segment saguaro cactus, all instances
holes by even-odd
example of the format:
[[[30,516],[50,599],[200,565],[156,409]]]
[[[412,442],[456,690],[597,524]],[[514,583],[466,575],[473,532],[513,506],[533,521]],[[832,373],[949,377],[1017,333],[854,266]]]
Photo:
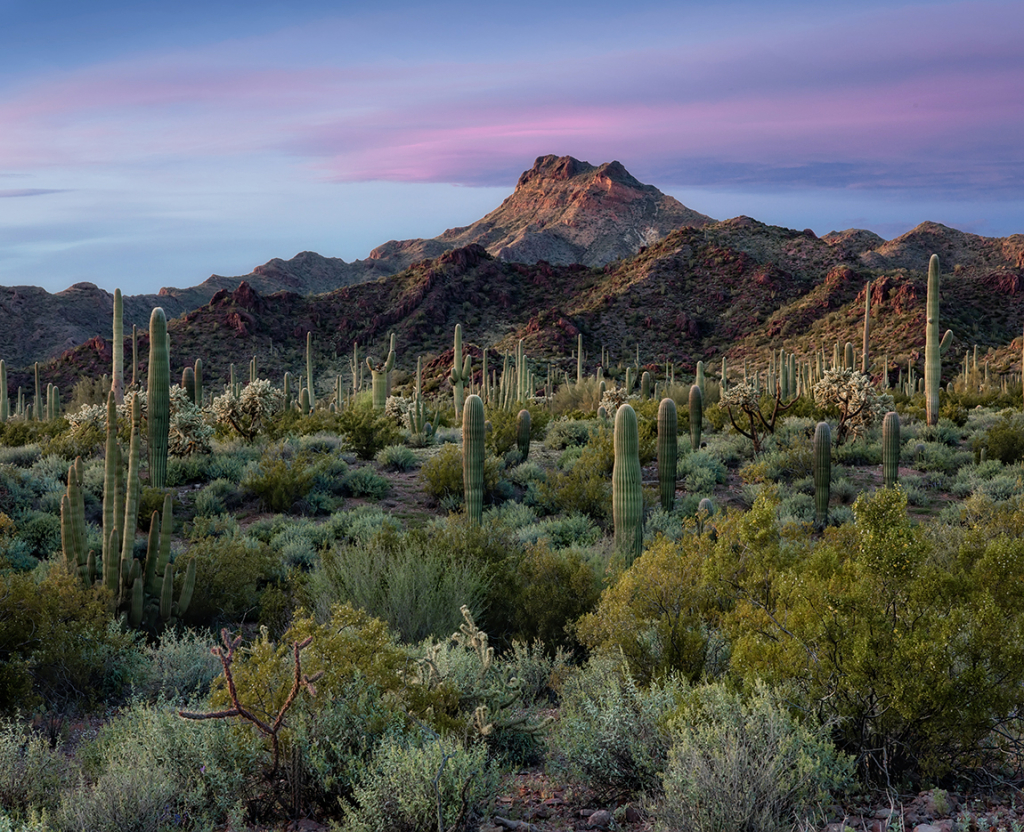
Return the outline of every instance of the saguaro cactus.
[[[150,486],[157,488],[164,488],[166,476],[170,415],[170,364],[166,317],[162,307],[155,307],[151,314],[147,395]]]
[[[667,513],[674,509],[678,451],[678,418],[676,405],[673,399],[666,397],[660,402],[657,420],[657,448],[659,483],[661,506]]]
[[[864,313],[863,336],[862,361],[861,371],[864,375],[868,375],[869,369],[869,347],[870,325],[871,283],[867,281],[865,288],[865,308]]]
[[[0,422],[5,422],[9,419],[10,411],[6,364],[4,360],[0,360]]]
[[[372,408],[376,411],[383,411],[386,407],[390,374],[394,366],[396,356],[394,348],[394,339],[392,335],[392,345],[384,362],[374,362],[370,356],[366,356],[366,365],[371,372],[372,394]]]
[[[197,358],[194,364],[193,372],[195,389],[195,396],[194,401],[197,406],[202,407],[203,403],[203,391],[202,360]]]
[[[941,356],[947,351],[952,339],[952,331],[947,329],[940,341],[939,333],[939,257],[933,254],[929,262],[927,286],[925,366],[925,380],[926,417],[928,425],[936,425],[939,417],[939,390],[941,378]]]
[[[116,287],[113,301],[112,352],[113,356],[112,371],[112,387],[118,404],[122,404],[124,387],[124,348],[123,325],[123,302],[121,290]]]
[[[883,483],[885,487],[893,487],[898,481],[898,469],[900,453],[900,422],[898,414],[894,411],[890,411],[884,416],[882,426],[882,453]]]
[[[464,402],[462,431],[463,443],[463,474],[465,501],[467,514],[472,522],[478,524],[482,522],[485,440],[485,423],[483,402],[478,395],[470,394]]]
[[[312,332],[308,331],[306,339],[306,360],[307,370],[306,385],[308,389],[309,409],[315,408],[315,399],[313,373],[312,340]]]
[[[612,479],[612,500],[615,546],[630,562],[641,554],[643,539],[643,504],[637,416],[629,404],[623,404],[616,412],[613,440],[614,456]]]
[[[449,379],[452,384],[455,410],[457,414],[463,411],[463,395],[465,383],[470,380],[471,356],[467,355],[463,359],[462,350],[462,333],[461,324],[455,324],[453,364]]]
[[[703,396],[702,391],[699,385],[693,384],[690,389],[688,402],[689,412],[691,447],[693,451],[699,450],[702,430],[703,408]]]
[[[830,491],[831,467],[831,432],[829,424],[823,421],[818,423],[816,427],[813,442],[814,459],[815,515],[815,523],[819,528],[824,526],[827,520]]]
[[[520,410],[517,416],[516,428],[517,434],[517,445],[522,461],[526,461],[529,455],[531,434],[531,416],[529,410],[524,408]]]

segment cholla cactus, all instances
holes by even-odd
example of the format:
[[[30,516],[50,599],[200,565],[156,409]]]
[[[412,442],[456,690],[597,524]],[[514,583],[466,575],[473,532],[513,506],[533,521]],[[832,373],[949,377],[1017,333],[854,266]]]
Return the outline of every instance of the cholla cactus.
[[[245,386],[237,398],[230,390],[216,398],[212,405],[213,415],[216,422],[230,427],[247,440],[253,439],[262,429],[267,419],[283,407],[283,393],[266,379],[258,379]]]
[[[384,415],[402,427],[412,430],[410,422],[410,416],[414,406],[414,400],[403,396],[391,396],[386,399],[384,410]]]
[[[841,444],[850,435],[856,436],[883,418],[885,414],[893,409],[893,398],[889,395],[878,391],[867,376],[852,368],[840,369],[836,368],[825,371],[821,380],[813,388],[815,404],[820,408],[835,408],[838,412],[838,422],[836,430],[836,445]]]
[[[752,441],[755,452],[761,452],[760,442],[764,435],[774,433],[777,417],[792,405],[792,401],[786,404],[782,403],[783,392],[781,384],[776,386],[771,417],[766,419],[761,409],[761,393],[752,381],[746,380],[720,392],[719,405],[727,411],[732,425],[739,433]],[[739,414],[746,417],[747,427],[740,427],[736,420]]]
[[[212,450],[210,442],[214,429],[207,423],[202,409],[195,404],[187,390],[181,386],[175,385],[170,392],[169,455],[179,457],[188,456],[194,453],[208,453]]]
[[[606,389],[602,395],[599,407],[605,408],[606,414],[612,418],[619,408],[630,401],[638,400],[640,396],[634,395],[629,395],[625,388],[615,387],[614,388]]]

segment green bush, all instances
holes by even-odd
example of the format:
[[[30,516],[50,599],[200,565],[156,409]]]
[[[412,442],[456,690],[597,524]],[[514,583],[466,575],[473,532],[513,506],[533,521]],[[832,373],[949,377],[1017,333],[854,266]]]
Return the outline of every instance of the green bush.
[[[672,735],[666,768],[662,778],[665,796],[651,807],[662,832],[718,832],[725,829],[784,830],[808,826],[812,812],[818,820],[834,793],[850,785],[854,762],[837,752],[824,728],[796,721],[787,709],[784,695],[758,684],[747,699],[728,690],[722,683],[697,687],[684,693],[684,703],[672,720]]]
[[[551,741],[556,751],[550,765],[558,774],[591,791],[602,801],[624,800],[661,791],[659,773],[664,771],[670,740],[669,717],[678,705],[679,685],[671,681],[644,689],[638,686],[618,660],[608,656],[591,658],[585,667],[564,684],[561,713],[552,733]]]
[[[426,493],[435,500],[439,502],[452,498],[461,503],[464,494],[462,459],[462,450],[454,444],[445,444],[421,466],[419,477]],[[492,455],[487,455],[484,460],[484,503],[492,503],[500,493],[500,462]]]
[[[425,739],[415,744],[405,740],[389,739],[384,742],[354,791],[353,804],[341,827],[342,832],[378,832],[383,829],[410,832],[436,828],[439,824],[445,829],[472,828],[485,816],[497,794],[499,781],[496,767],[487,760],[487,749],[481,745],[466,747],[456,740],[443,738]]]
[[[0,819],[5,811],[18,820],[26,820],[30,817],[51,812],[58,806],[62,790],[73,785],[80,775],[60,743],[54,747],[41,735],[26,732],[11,721],[1,721],[0,727]]]
[[[228,535],[219,537],[206,536],[195,538],[190,548],[176,562],[176,575],[184,575],[189,561],[196,560],[197,581],[185,621],[192,626],[220,625],[247,620],[258,620],[263,590],[287,578],[287,571],[280,558],[269,545],[241,537]]]
[[[390,445],[397,444],[400,438],[400,430],[393,420],[382,413],[377,413],[370,408],[353,406],[346,409],[337,417],[338,429],[345,437],[348,444],[360,459],[372,460],[378,451]]]
[[[236,483],[227,479],[219,478],[210,482],[196,493],[194,501],[195,514],[199,516],[211,517],[239,507],[242,495]]]
[[[301,455],[290,457],[279,450],[266,454],[260,462],[250,467],[242,480],[241,485],[256,496],[267,510],[274,512],[289,512],[302,509],[304,502],[312,487],[315,474],[308,457]]]
[[[548,423],[544,440],[546,445],[553,450],[560,450],[573,446],[582,446],[587,444],[592,436],[597,432],[600,426],[599,420],[593,418],[582,420],[559,418]]]
[[[388,480],[379,474],[371,467],[367,465],[352,469],[346,474],[342,480],[341,486],[343,493],[353,497],[367,497],[374,500],[380,500],[390,492],[390,484]]]
[[[488,576],[480,565],[437,543],[431,536],[419,530],[406,533],[385,532],[360,543],[339,546],[324,554],[311,586],[317,608],[322,614],[336,603],[346,602],[384,621],[408,643],[415,643],[429,636],[446,637],[458,629],[462,621],[459,609],[464,604],[475,610],[483,609],[488,593]]]
[[[982,441],[982,447],[986,447],[988,459],[998,460],[1008,465],[1018,462],[1024,458],[1024,420],[1019,413],[1007,412],[1002,415],[997,423],[990,427]]]
[[[416,467],[417,461],[416,454],[409,448],[403,445],[397,444],[387,446],[378,451],[375,458],[379,465],[387,469],[402,472],[409,471]]]

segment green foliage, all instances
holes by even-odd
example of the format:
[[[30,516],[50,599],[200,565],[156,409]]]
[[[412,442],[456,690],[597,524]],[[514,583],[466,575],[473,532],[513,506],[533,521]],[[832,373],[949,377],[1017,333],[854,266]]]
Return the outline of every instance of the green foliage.
[[[641,689],[615,657],[599,656],[591,659],[583,669],[567,681],[563,689],[560,718],[553,729],[551,742],[558,751],[551,764],[555,771],[594,793],[601,800],[625,800],[638,795],[656,793],[660,788],[659,773],[665,769],[670,737],[668,718],[677,706],[681,686],[671,681]]]
[[[367,407],[352,406],[344,410],[337,419],[338,429],[345,437],[348,444],[360,459],[371,460],[382,449],[390,445],[397,444],[400,438],[400,431],[395,422],[384,414]]]
[[[556,450],[564,449],[570,446],[582,446],[587,444],[593,435],[597,433],[601,426],[597,419],[587,419],[577,420],[562,417],[549,422],[546,431],[544,440],[547,447]]]
[[[388,480],[379,474],[370,465],[366,465],[349,470],[341,480],[341,490],[346,494],[353,497],[367,497],[374,500],[380,500],[390,492],[390,484]]]
[[[471,817],[482,816],[494,801],[498,788],[498,773],[493,764],[488,762],[486,748],[480,745],[466,747],[456,740],[443,738],[425,738],[417,743],[392,739],[384,742],[354,791],[353,804],[341,827],[342,832],[378,832],[382,830],[409,832],[434,828],[440,823],[444,829],[468,828]]]
[[[783,694],[758,683],[748,698],[729,691],[722,683],[692,688],[683,694],[683,703],[672,719],[671,747],[663,776],[664,798],[652,806],[658,829],[668,832],[716,832],[723,829],[786,830],[807,822],[809,814],[819,815],[831,801],[832,793],[848,787],[853,773],[852,760],[838,753],[829,738],[827,728],[799,722],[789,713]]]
[[[0,721],[0,808],[0,819],[5,811],[16,819],[25,820],[31,816],[52,811],[58,807],[62,790],[75,783],[79,773],[61,746],[52,747],[48,740],[38,734],[27,733],[12,721]]]
[[[417,464],[417,456],[410,448],[400,444],[396,444],[383,447],[375,456],[376,462],[386,469],[401,472],[412,470]]]
[[[630,671],[644,686],[675,671],[692,680],[700,677],[707,663],[710,639],[702,616],[713,603],[716,593],[706,582],[704,572],[710,541],[703,537],[686,536],[675,542],[661,536],[649,544],[645,552],[602,593],[597,609],[579,619],[576,629],[579,640],[591,649],[620,653],[628,663]]]
[[[973,765],[995,751],[986,742],[993,728],[1016,713],[1016,690],[1024,679],[1024,600],[1010,588],[1020,573],[1024,551],[1016,530],[1022,521],[1018,510],[970,528],[958,545],[935,545],[907,520],[905,495],[897,487],[859,498],[854,507],[855,523],[828,530],[822,541],[800,558],[742,575],[730,567],[740,592],[724,623],[733,641],[733,671],[749,679],[794,683],[821,717],[835,721],[841,746],[853,752],[868,776],[940,775],[958,765]]]
[[[310,592],[321,615],[336,603],[349,603],[384,621],[408,643],[418,642],[429,636],[444,637],[457,630],[462,620],[458,609],[463,605],[482,610],[488,594],[488,574],[479,564],[444,546],[438,545],[436,539],[420,530],[403,533],[387,531],[360,543],[338,546],[323,554],[321,563],[310,586]]]
[[[540,641],[551,649],[563,647],[576,650],[579,646],[572,625],[577,619],[593,610],[600,595],[603,563],[575,548],[556,550],[542,542],[528,547],[516,566],[516,579],[515,630],[518,637],[533,642]]]
[[[250,466],[242,479],[241,485],[256,496],[268,511],[279,512],[301,510],[303,502],[311,490],[315,474],[309,464],[309,457],[301,455],[292,457],[281,448],[264,454],[260,461]]]
[[[262,594],[271,585],[286,577],[286,570],[280,559],[269,545],[229,534],[225,536],[201,536],[193,539],[193,543],[186,553],[178,558],[176,574],[184,576],[188,561],[195,560],[197,574],[203,576],[196,584],[185,621],[194,626],[208,626],[245,620],[256,620],[259,616]]]
[[[723,464],[708,452],[703,450],[680,455],[677,465],[677,477],[683,480],[685,487],[688,492],[704,495],[713,493],[716,485],[725,483],[727,476],[727,469]]]
[[[45,702],[49,708],[61,711],[80,704],[91,704],[106,696],[119,696],[127,680],[121,673],[131,665],[135,637],[110,626],[107,612],[108,596],[98,589],[87,588],[59,563],[48,569],[38,584],[32,575],[21,573],[0,574],[0,708],[7,712]]]
[[[224,478],[220,478],[210,482],[196,493],[194,501],[194,507],[196,515],[210,517],[220,514],[238,507],[241,503],[242,495],[235,482]]]
[[[1024,457],[1024,418],[1018,413],[1007,411],[1002,414],[996,424],[989,428],[986,434],[980,441],[980,446],[986,449],[988,458],[1000,461],[1007,465],[1021,461]]]
[[[461,500],[463,493],[463,480],[462,453],[456,445],[447,442],[421,466],[419,477],[426,493],[439,502],[451,497]],[[483,483],[485,503],[495,502],[500,493],[500,462],[495,456],[486,456],[484,460]]]

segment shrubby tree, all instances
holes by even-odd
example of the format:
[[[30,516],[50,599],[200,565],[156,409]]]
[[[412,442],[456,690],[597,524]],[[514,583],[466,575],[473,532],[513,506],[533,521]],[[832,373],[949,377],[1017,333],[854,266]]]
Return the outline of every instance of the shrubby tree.
[[[245,386],[237,398],[231,390],[214,399],[212,406],[214,418],[217,423],[232,429],[245,439],[251,441],[263,430],[269,417],[280,411],[283,405],[283,392],[272,385],[268,380],[256,379]]]
[[[857,436],[869,427],[881,421],[885,414],[894,409],[893,398],[888,394],[879,392],[865,374],[853,369],[834,368],[825,371],[821,380],[813,388],[815,404],[825,411],[837,413],[836,444],[841,445],[849,435]]]

